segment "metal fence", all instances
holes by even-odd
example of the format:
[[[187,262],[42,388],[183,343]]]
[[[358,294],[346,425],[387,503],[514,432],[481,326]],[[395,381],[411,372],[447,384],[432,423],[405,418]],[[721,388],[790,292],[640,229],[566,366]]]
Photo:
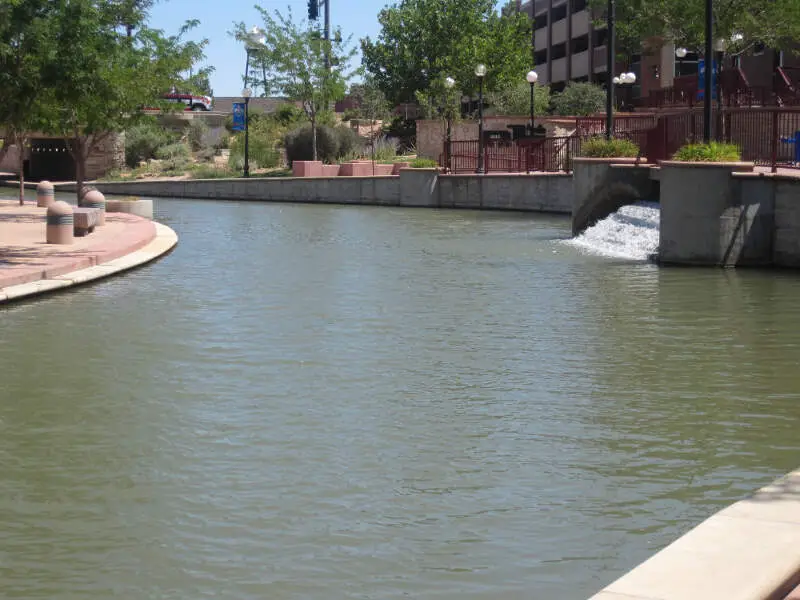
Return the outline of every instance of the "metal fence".
[[[548,172],[568,172],[572,170],[572,159],[579,150],[581,139],[575,136],[512,140],[493,140],[485,142],[483,153],[483,168],[486,173],[497,173],[502,172],[511,173],[543,171]],[[447,142],[439,160],[440,166],[447,168],[453,173],[475,173],[478,168],[479,141],[475,140],[449,142],[449,164]]]

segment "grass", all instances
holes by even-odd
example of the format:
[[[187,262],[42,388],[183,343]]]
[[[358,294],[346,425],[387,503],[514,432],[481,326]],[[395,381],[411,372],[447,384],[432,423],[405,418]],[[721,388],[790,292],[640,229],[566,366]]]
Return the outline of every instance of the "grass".
[[[583,142],[581,146],[581,156],[589,158],[635,158],[640,156],[640,149],[638,145],[629,140],[621,138],[613,138],[609,141],[603,137],[593,137]]]
[[[741,151],[737,145],[717,142],[709,142],[711,143],[691,144],[685,145],[678,150],[673,157],[673,160],[685,162],[737,162],[741,160]]]
[[[410,161],[410,168],[434,168],[438,167],[438,163],[435,160],[427,158],[416,158]]]

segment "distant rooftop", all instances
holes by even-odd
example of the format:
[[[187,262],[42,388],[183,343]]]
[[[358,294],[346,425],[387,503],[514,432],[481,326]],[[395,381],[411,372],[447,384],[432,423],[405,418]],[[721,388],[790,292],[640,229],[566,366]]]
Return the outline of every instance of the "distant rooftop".
[[[261,112],[270,113],[275,111],[278,106],[288,103],[299,105],[299,103],[291,101],[287,99],[278,97],[263,98],[259,97],[252,97],[249,101],[249,110],[257,112]],[[216,112],[223,112],[232,113],[232,106],[234,102],[243,102],[243,98],[239,97],[214,97],[212,110]]]

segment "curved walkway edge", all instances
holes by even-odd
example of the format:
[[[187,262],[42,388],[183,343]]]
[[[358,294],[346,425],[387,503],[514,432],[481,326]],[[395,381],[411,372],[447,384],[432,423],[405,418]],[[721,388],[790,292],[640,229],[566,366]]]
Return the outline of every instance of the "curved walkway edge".
[[[84,284],[114,275],[148,263],[165,254],[175,247],[178,241],[178,237],[174,230],[165,225],[153,222],[156,230],[155,237],[143,247],[102,264],[78,270],[50,278],[37,280],[32,282],[0,288],[0,304]]]

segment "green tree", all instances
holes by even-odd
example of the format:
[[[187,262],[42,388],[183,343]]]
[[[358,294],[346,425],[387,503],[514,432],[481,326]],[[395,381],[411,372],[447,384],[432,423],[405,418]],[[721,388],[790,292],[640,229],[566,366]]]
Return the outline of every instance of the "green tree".
[[[349,63],[355,54],[355,49],[350,48],[349,40],[343,40],[340,29],[334,32],[331,40],[324,40],[319,32],[304,22],[295,23],[290,9],[285,17],[278,10],[272,14],[267,9],[257,6],[264,22],[264,43],[251,51],[256,65],[261,67],[264,88],[301,103],[304,111],[310,123],[314,160],[317,160],[317,127],[331,103],[344,97],[347,83],[356,73],[349,69]],[[244,23],[240,23],[233,34],[239,41],[246,41],[248,33]]]
[[[5,142],[0,149],[1,161],[13,145],[18,149],[20,178],[19,199],[21,205],[24,201],[24,178],[23,167],[24,155],[30,132],[42,126],[43,91],[45,83],[42,77],[42,65],[52,56],[51,33],[48,26],[49,3],[43,0],[24,0],[12,2],[8,1],[0,3],[0,125],[4,128]]]
[[[648,39],[673,41],[679,46],[683,46],[703,52],[705,36],[705,3],[701,0],[617,0],[616,11],[621,52],[637,51],[635,46]],[[800,2],[792,0],[715,0],[714,5],[714,39],[726,40],[730,52],[740,52],[748,49],[756,43],[763,43],[776,49],[789,49],[795,40],[800,38]],[[599,10],[605,9],[607,0],[590,0],[590,5]]]
[[[555,114],[569,116],[582,116],[596,113],[604,109],[606,100],[606,91],[598,85],[584,82],[576,83],[571,81],[561,93],[552,94],[551,105]]]
[[[487,94],[487,102],[490,106],[488,113],[502,115],[530,115],[530,84],[524,81],[508,86],[502,89]],[[537,115],[544,115],[550,109],[550,94],[549,87],[545,85],[536,85],[534,93],[534,110]]]
[[[70,151],[75,161],[78,189],[85,180],[87,157],[114,132],[125,131],[144,118],[140,107],[151,105],[202,57],[207,40],[197,42],[184,40],[184,36],[199,22],[188,21],[176,35],[166,36],[162,31],[149,28],[146,23],[148,3],[129,3],[139,8],[120,13],[119,4],[98,0],[57,0],[50,31],[58,31],[53,55],[46,65],[45,76],[49,83],[49,131],[68,138]]]
[[[488,69],[485,84],[487,90],[501,88],[516,80],[530,68],[530,22],[526,15],[513,12],[502,14],[497,10],[497,0],[401,0],[398,5],[385,8],[378,14],[382,29],[376,40],[366,38],[361,41],[364,66],[387,97],[393,103],[414,102],[418,92],[427,93],[432,83],[449,76],[460,82],[463,93],[474,93],[478,85],[474,72],[476,64],[485,63]]]

